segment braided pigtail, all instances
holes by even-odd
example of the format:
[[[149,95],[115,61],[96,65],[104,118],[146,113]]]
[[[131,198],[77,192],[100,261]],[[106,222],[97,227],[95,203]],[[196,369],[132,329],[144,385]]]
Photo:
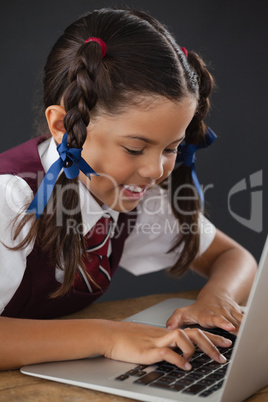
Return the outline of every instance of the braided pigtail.
[[[196,256],[199,250],[200,242],[199,223],[200,202],[192,177],[191,168],[182,164],[172,172],[171,179],[171,203],[174,214],[180,223],[181,233],[175,244],[170,251],[179,248],[183,249],[178,260],[174,266],[169,270],[169,274],[177,276],[184,274],[189,266]],[[197,77],[199,89],[199,98],[196,112],[186,131],[185,142],[194,144],[201,143],[204,138],[207,129],[204,120],[210,108],[210,102],[209,98],[213,88],[213,78],[207,69],[203,60],[195,52],[188,52],[187,60],[190,66],[195,73]]]
[[[199,97],[198,106],[195,114],[192,120],[187,129],[186,134],[186,138],[187,142],[197,143],[203,140],[207,129],[204,120],[208,113],[210,108],[210,96],[214,85],[214,81],[212,76],[208,70],[204,62],[195,52],[189,51],[187,59],[190,65],[195,72],[197,76],[199,88]]]
[[[83,268],[86,275],[89,276],[85,269],[82,259],[82,255],[87,256],[83,233],[74,229],[82,226],[82,217],[80,207],[78,177],[74,179],[68,179],[63,172],[57,181],[57,185],[54,188],[52,198],[47,206],[47,212],[50,208],[50,214],[45,213],[39,219],[42,228],[45,224],[45,230],[38,230],[38,237],[43,249],[50,253],[52,260],[57,266],[65,271],[64,281],[60,289],[53,294],[53,297],[65,294],[73,283],[76,274],[77,262]],[[69,85],[67,86],[63,96],[64,107],[66,112],[64,119],[64,126],[68,135],[68,143],[70,148],[82,148],[87,136],[87,129],[90,119],[90,111],[95,107],[98,97],[95,88],[96,77],[101,67],[101,55],[100,46],[94,42],[83,44],[78,50],[73,65],[69,66],[68,79]],[[70,222],[72,222],[72,230],[70,230]]]
[[[82,45],[79,49],[75,58],[74,65],[70,67],[68,78],[70,83],[64,94],[64,105],[66,112],[64,120],[64,125],[68,134],[68,142],[71,148],[82,148],[87,136],[87,129],[90,119],[90,112],[96,105],[98,98],[95,86],[96,77],[101,67],[101,62],[102,62],[100,45],[95,42],[90,42]]]
[[[87,136],[87,129],[90,119],[90,112],[96,105],[98,98],[95,86],[96,78],[101,67],[102,59],[100,45],[94,42],[85,43],[79,48],[73,63],[69,70],[68,78],[69,84],[64,94],[64,105],[66,112],[64,119],[64,124],[68,137],[68,143],[71,148],[82,148]],[[60,293],[65,293],[73,283],[76,273],[77,262],[80,258],[80,265],[84,270],[85,274],[89,276],[84,266],[81,256],[87,256],[83,234],[72,230],[67,236],[66,230],[68,230],[68,219],[72,219],[76,222],[77,228],[82,222],[82,218],[80,208],[79,211],[72,216],[66,215],[63,223],[60,228],[61,236],[63,240],[61,253],[64,257],[65,263],[64,262],[65,278]],[[78,178],[71,180],[73,186],[73,190],[67,192],[70,193],[66,207],[66,211],[72,210],[73,207],[77,208],[79,201]],[[66,186],[70,187],[70,180],[64,176],[62,179],[62,187]],[[72,259],[69,264],[69,257]],[[57,296],[57,291],[53,296]]]

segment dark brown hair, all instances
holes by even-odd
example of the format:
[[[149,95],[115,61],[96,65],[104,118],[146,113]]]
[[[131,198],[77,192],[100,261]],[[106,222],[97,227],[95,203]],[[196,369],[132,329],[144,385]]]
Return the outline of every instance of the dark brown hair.
[[[188,96],[193,96],[198,102],[197,111],[186,131],[186,142],[196,143],[202,139],[206,130],[203,120],[209,110],[209,96],[214,82],[203,61],[193,52],[189,52],[187,58],[165,26],[145,12],[128,9],[102,9],[88,13],[69,26],[55,44],[48,57],[44,70],[44,108],[63,102],[66,112],[64,123],[70,147],[81,148],[86,140],[87,127],[92,117],[102,112],[116,114],[130,105],[138,105],[146,96],[161,96],[173,101],[179,101]],[[15,248],[23,247],[35,238],[45,251],[49,251],[52,261],[65,271],[64,283],[55,295],[63,294],[72,286],[77,266],[82,264],[80,250],[85,251],[83,236],[72,231],[67,234],[67,224],[68,214],[64,214],[62,225],[56,226],[56,214],[60,206],[54,191],[48,206],[54,212],[46,215],[46,209],[39,219],[33,222],[31,231],[21,244]],[[199,246],[199,233],[190,233],[178,238],[172,249],[183,245],[183,250],[176,264],[170,271],[177,275],[183,273],[197,254]],[[197,223],[199,207],[198,201],[185,202],[179,199],[180,211],[173,207],[174,212],[180,223]],[[172,185],[174,190],[183,183],[192,183],[190,168],[182,166],[172,176]],[[79,203],[77,191],[69,191],[64,200],[66,210],[70,210]],[[84,43],[88,37],[99,37],[107,44],[107,53],[102,60],[100,45],[94,42]],[[62,173],[56,183],[63,188],[71,182]],[[15,237],[22,227],[33,216],[26,216],[17,228]],[[78,224],[82,222],[81,211],[74,216]],[[78,178],[70,180],[74,187],[78,185]],[[187,210],[193,212],[186,215],[180,212]]]

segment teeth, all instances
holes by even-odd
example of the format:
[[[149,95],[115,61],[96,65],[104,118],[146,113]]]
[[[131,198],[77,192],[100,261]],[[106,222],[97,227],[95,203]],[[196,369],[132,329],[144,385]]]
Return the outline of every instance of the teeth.
[[[143,191],[145,189],[143,188],[138,186],[130,185],[124,185],[123,187],[132,192],[136,192],[139,193]]]

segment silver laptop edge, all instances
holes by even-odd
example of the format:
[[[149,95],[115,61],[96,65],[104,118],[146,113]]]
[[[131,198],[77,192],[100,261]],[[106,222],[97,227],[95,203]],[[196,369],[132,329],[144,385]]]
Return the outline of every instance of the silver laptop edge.
[[[268,318],[265,311],[268,306],[268,293],[267,289],[268,281],[268,238],[267,236],[259,264],[258,271],[250,293],[245,312],[245,316],[242,322],[234,349],[222,392],[221,402],[230,402],[241,401],[268,384],[268,343],[267,339],[268,331]]]

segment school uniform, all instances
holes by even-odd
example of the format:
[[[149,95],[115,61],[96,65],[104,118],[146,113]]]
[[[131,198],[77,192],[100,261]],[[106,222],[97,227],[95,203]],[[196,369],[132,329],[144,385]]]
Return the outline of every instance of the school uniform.
[[[54,318],[75,312],[85,307],[102,295],[104,290],[95,289],[91,291],[71,288],[66,295],[58,298],[50,298],[51,294],[58,289],[63,280],[64,271],[52,265],[49,261],[49,257],[33,242],[23,249],[16,251],[6,248],[4,244],[12,247],[22,241],[29,230],[30,224],[26,224],[16,240],[13,239],[12,221],[30,202],[36,192],[42,178],[54,161],[59,158],[53,137],[40,137],[29,141],[0,155],[0,242],[0,314],[4,316],[27,318]],[[179,250],[168,253],[180,229],[172,213],[165,190],[158,187],[148,190],[145,196],[139,204],[136,211],[125,214],[114,211],[105,206],[100,206],[81,182],[79,182],[79,190],[83,224],[81,228],[84,235],[93,228],[102,217],[109,215],[113,223],[113,232],[109,241],[108,255],[110,264],[110,271],[107,277],[106,289],[119,264],[133,274],[137,275],[157,271],[172,266],[178,258]],[[204,252],[212,242],[215,235],[215,228],[201,213],[199,223],[201,234],[200,255]]]

